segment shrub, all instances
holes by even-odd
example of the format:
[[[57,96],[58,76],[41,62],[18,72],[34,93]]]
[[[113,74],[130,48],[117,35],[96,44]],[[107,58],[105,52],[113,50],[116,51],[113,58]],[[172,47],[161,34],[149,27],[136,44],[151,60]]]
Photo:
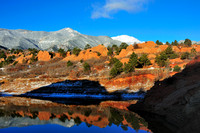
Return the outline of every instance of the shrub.
[[[121,51],[121,50],[118,46],[114,44],[112,47],[112,49],[118,56],[119,54]]]
[[[86,61],[83,65],[85,73],[86,72],[87,72],[91,70],[90,66]]]
[[[99,52],[96,53],[98,54],[96,55],[101,56],[101,53]]]
[[[189,39],[185,39],[184,44],[189,47],[192,45],[192,41]]]
[[[121,52],[122,49],[126,49],[128,46],[129,45],[125,43],[121,43],[121,45],[119,47]]]
[[[35,55],[40,51],[34,48],[29,48],[28,51],[30,51],[31,54]]]
[[[2,61],[0,64],[0,68],[1,68],[14,62],[15,56],[13,55],[14,56],[9,56],[4,60],[6,61]]]
[[[0,50],[0,58],[2,58],[6,59],[7,57],[4,51],[2,50]]]
[[[90,49],[92,47],[88,44],[86,45],[85,46],[84,50]]]
[[[137,54],[136,54],[133,52],[130,57],[129,60],[128,64],[125,64],[124,67],[123,71],[126,73],[133,72],[135,71],[135,67],[138,66],[138,58]]]
[[[133,72],[135,72],[135,70],[134,66],[131,65],[131,63],[126,64],[125,62],[124,67],[123,71],[126,73]]]
[[[196,56],[197,52],[195,48],[192,48],[191,50],[191,54],[192,58],[194,56]]]
[[[175,72],[179,72],[181,70],[181,66],[180,68],[178,65],[176,65],[173,70]]]
[[[168,58],[168,56],[164,53],[159,54],[161,55],[157,55],[155,61],[158,65],[159,66],[161,67],[166,66],[167,62],[166,62]]]
[[[15,58],[14,54],[13,56],[8,56],[6,60],[4,61],[7,62],[9,64],[13,63]]]
[[[151,63],[149,59],[148,58],[147,54],[142,54],[142,55],[138,60],[138,64],[143,67],[143,66],[147,66],[151,65]]]
[[[58,52],[62,57],[66,57],[66,51],[64,49],[60,48],[58,51]]]
[[[12,49],[11,48],[10,53],[14,54],[12,53],[16,54],[20,54],[19,53],[24,51],[20,49],[19,49]]]
[[[80,48],[75,47],[72,52],[74,55],[78,56],[81,50]]]
[[[33,54],[31,58],[30,59],[30,63],[32,63],[38,61],[38,58]],[[23,62],[24,64],[24,61]]]
[[[163,45],[163,43],[158,40],[156,42],[157,45]]]
[[[171,46],[169,46],[165,49],[166,50],[162,52],[165,54],[166,54],[166,56],[170,59],[174,59],[178,57],[178,55],[173,51]]]
[[[115,62],[114,67],[111,69],[110,74],[111,77],[114,77],[120,74],[121,74],[121,73],[123,70],[123,63],[120,62],[120,61],[116,61],[118,62]]]
[[[190,55],[190,53],[188,52],[184,52],[181,56],[181,60],[188,59],[189,59]]]
[[[175,41],[171,43],[171,45],[176,46],[178,46],[178,41],[176,39]]]
[[[130,57],[129,60],[129,62],[127,63],[129,63],[134,67],[136,67],[138,64],[138,55],[133,52]]]
[[[69,67],[73,65],[74,64],[70,61],[67,62],[67,67]]]
[[[114,64],[119,61],[117,58],[111,58],[109,62],[111,62],[109,64],[110,66]]]
[[[170,45],[170,44],[167,40],[166,45]]]
[[[107,47],[108,51],[107,54],[108,56],[112,56],[113,54],[113,49],[109,46]]]

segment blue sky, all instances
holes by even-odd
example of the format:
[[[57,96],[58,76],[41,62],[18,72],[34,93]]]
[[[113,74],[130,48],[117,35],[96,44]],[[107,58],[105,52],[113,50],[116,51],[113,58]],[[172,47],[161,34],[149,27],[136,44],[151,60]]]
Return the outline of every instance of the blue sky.
[[[166,41],[181,40],[188,38],[192,40],[200,41],[200,12],[199,10],[200,0],[0,0],[0,28],[15,29],[24,29],[38,31],[55,31],[67,27],[69,27],[80,32],[80,33],[97,36],[100,35],[115,36],[123,34],[133,36],[142,41],[148,41],[150,40],[155,41],[158,39],[164,42]]]

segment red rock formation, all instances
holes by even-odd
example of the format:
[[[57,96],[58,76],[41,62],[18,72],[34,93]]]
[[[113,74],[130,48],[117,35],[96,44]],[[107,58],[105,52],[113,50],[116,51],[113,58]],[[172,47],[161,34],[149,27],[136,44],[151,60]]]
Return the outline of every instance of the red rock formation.
[[[38,56],[37,54],[38,60],[39,61],[49,61],[51,58],[51,56],[48,51],[39,51]]]
[[[138,47],[143,49],[146,48],[154,48],[158,45],[156,44],[152,41],[148,41],[148,42],[137,44]]]
[[[134,75],[130,77],[126,77],[122,78],[113,79],[105,81],[100,81],[101,84],[106,87],[107,91],[111,92],[114,91],[123,89],[128,88],[133,91],[137,91],[142,88],[145,90],[148,90],[153,86],[155,78],[157,77],[151,74],[142,74],[140,75]]]
[[[48,121],[50,119],[51,115],[51,113],[42,111],[43,112],[39,112],[38,114],[38,118],[41,120],[45,120]]]
[[[99,46],[93,47],[89,50],[96,52],[98,52],[102,55],[100,56],[107,56],[108,51],[107,48],[103,45],[97,45]]]

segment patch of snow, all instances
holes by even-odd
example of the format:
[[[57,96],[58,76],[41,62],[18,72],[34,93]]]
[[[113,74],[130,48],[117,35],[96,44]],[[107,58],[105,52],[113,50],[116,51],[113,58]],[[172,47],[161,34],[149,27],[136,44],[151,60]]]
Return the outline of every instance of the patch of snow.
[[[134,43],[138,44],[136,43],[142,43],[142,41],[140,41],[136,38],[131,36],[125,35],[119,35],[121,36],[112,37],[113,40],[115,40],[119,41],[124,42],[130,45],[131,44],[136,44]]]

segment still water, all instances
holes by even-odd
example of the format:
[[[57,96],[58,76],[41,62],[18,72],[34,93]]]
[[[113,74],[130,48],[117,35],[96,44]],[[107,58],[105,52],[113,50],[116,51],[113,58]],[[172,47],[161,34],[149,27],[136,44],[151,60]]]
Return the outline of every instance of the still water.
[[[57,132],[60,133],[66,132],[81,133],[124,133],[132,133],[136,132],[143,133],[151,132],[148,128],[148,123],[141,117],[137,114],[128,110],[126,107],[135,102],[132,101],[122,102],[112,101],[108,101],[102,102],[97,105],[69,105],[58,103],[51,102],[43,100],[38,100],[27,98],[23,98],[7,97],[0,100],[0,133],[36,133],[44,132],[53,133]]]

